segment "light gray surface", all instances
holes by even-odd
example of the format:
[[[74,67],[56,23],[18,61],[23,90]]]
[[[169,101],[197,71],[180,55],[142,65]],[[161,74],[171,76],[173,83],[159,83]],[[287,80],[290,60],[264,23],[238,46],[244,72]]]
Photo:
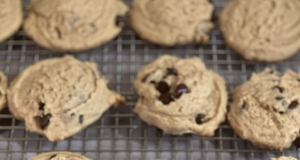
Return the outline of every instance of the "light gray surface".
[[[272,151],[264,151],[252,146],[248,141],[244,141],[238,138],[227,124],[223,124],[216,132],[216,136],[207,138],[194,135],[175,136],[163,135],[155,127],[149,126],[142,122],[132,111],[134,105],[137,97],[133,89],[132,84],[135,74],[141,66],[163,54],[167,53],[182,57],[198,56],[205,62],[208,67],[213,69],[222,75],[228,81],[228,90],[232,90],[237,85],[245,81],[252,71],[259,71],[268,66],[275,66],[280,70],[284,70],[290,68],[298,72],[300,71],[300,55],[297,55],[290,59],[280,63],[267,65],[260,63],[246,61],[239,56],[233,53],[225,44],[218,29],[213,30],[209,44],[205,46],[188,46],[168,48],[156,46],[142,40],[127,26],[122,34],[113,41],[94,50],[74,55],[82,60],[89,60],[97,62],[99,66],[99,70],[112,81],[112,87],[127,98],[127,103],[118,109],[112,109],[106,112],[102,118],[94,124],[85,130],[69,139],[58,143],[53,143],[40,136],[33,133],[25,132],[23,122],[13,126],[15,120],[10,114],[0,114],[0,160],[25,160],[41,152],[56,150],[67,150],[80,153],[92,159],[99,160],[148,160],[158,158],[172,160],[197,160],[201,159],[206,160],[266,160],[270,157],[276,157],[282,155],[288,155],[300,158],[297,150],[294,146],[288,150],[282,152]],[[26,38],[23,31],[19,31],[16,35],[0,45],[0,70],[5,71],[11,81],[20,71],[38,60],[56,56],[61,57],[63,54],[57,54],[38,47],[34,42]],[[214,0],[218,12],[227,1],[223,0]],[[3,122],[4,118],[9,122]],[[24,4],[29,2],[24,1]]]

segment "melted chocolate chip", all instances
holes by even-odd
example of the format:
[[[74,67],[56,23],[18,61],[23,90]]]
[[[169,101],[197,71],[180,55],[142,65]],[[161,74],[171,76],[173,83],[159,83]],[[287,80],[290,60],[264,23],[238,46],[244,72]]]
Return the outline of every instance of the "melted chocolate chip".
[[[279,101],[283,99],[283,97],[279,96],[274,98]]]
[[[300,138],[298,138],[292,143],[298,148],[300,148]]]
[[[73,113],[70,115],[71,117],[75,116],[75,113]]]
[[[55,154],[53,155],[51,155],[49,159],[50,160],[56,157],[58,155]]]
[[[184,93],[188,93],[189,91],[188,87],[184,84],[181,84],[177,86],[174,92],[174,96],[177,98],[178,98]]]
[[[157,84],[156,89],[161,93],[168,93],[170,89],[170,87],[165,81],[161,81]]]
[[[202,124],[203,122],[204,117],[205,119],[205,115],[203,114],[199,114],[197,115],[195,120],[197,124]]]
[[[41,102],[39,102],[38,105],[39,105],[39,109],[40,111],[44,111],[44,108],[45,104]]]
[[[126,20],[125,16],[119,15],[117,15],[115,23],[117,26],[121,27],[125,26],[126,22]]]
[[[83,122],[83,115],[80,115],[79,118],[79,123],[82,124]]]
[[[295,109],[297,107],[299,103],[296,101],[292,101],[290,105],[287,107],[290,109]]]
[[[276,86],[271,89],[278,89],[281,94],[284,90],[282,87],[277,86]]]
[[[174,97],[169,93],[163,93],[165,94],[161,94],[159,97],[159,100],[164,104],[166,105],[173,101],[174,99]]]
[[[152,84],[156,84],[157,83],[153,80],[149,82]]]
[[[39,121],[40,128],[43,129],[44,129],[48,126],[49,122],[49,121],[52,116],[51,114],[46,114],[48,115],[43,115],[40,117],[38,117]]]

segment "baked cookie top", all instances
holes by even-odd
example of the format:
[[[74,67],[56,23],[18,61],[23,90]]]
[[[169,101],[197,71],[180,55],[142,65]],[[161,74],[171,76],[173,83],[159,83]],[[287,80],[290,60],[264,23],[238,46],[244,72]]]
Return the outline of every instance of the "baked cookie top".
[[[209,39],[208,33],[215,25],[211,22],[211,18],[214,7],[208,0],[167,0],[169,1],[161,0],[134,0],[132,8],[130,12],[131,21],[131,25],[141,38],[145,39],[153,43],[166,46],[183,45],[193,43],[206,43]]]
[[[288,157],[282,156],[278,158],[272,158],[269,160],[297,160],[297,159],[293,157]]]
[[[44,47],[51,50],[63,52],[77,52],[90,49],[111,40],[121,32],[123,25],[118,21],[120,16],[124,16],[129,8],[120,0],[49,0],[39,0],[37,1],[32,1],[29,7],[29,15],[25,20],[24,25],[24,29],[28,36],[34,39],[35,42]]]
[[[20,27],[22,22],[23,16],[22,9],[21,0],[0,0],[0,42],[4,41],[17,31]]]
[[[119,102],[123,102],[126,100],[122,96],[107,88],[108,81],[98,72],[96,64],[92,62],[81,62],[70,56],[66,56],[62,58],[53,58],[41,61],[34,64],[26,69],[15,78],[10,87],[8,93],[8,98],[9,108],[12,114],[18,119],[25,120],[26,129],[32,132],[36,132],[45,136],[51,141],[58,141],[69,137],[83,129],[95,121],[112,105],[118,105]]]
[[[48,153],[43,153],[36,156],[30,159],[31,160],[92,160],[90,159],[85,157],[79,154],[70,152],[46,152]]]
[[[229,123],[238,135],[243,139],[247,139],[257,146],[264,149],[275,149],[282,150],[289,147],[299,134],[300,126],[300,105],[299,107],[300,97],[299,93],[300,87],[300,75],[290,70],[289,70],[282,74],[273,69],[267,68],[265,70],[259,73],[253,73],[249,80],[241,85],[235,88],[232,94],[233,102],[232,102],[228,116]]]
[[[220,15],[220,27],[227,44],[248,60],[253,60],[271,62],[283,60],[290,57],[300,49],[300,16],[299,12],[300,8],[300,1],[298,0],[245,0],[231,0],[224,8]]]
[[[141,68],[134,81],[134,86],[139,96],[134,112],[138,114],[140,118],[150,124],[152,124],[163,130],[167,134],[175,134],[194,133],[205,136],[210,136],[214,135],[214,131],[218,128],[219,124],[225,120],[227,97],[225,82],[222,77],[210,70],[206,69],[205,65],[197,57],[182,59],[167,55],[165,55]]]

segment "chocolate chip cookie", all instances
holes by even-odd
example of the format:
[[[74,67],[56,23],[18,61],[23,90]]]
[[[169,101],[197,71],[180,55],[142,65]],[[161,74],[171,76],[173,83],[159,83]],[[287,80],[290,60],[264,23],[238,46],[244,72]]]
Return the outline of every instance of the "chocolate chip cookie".
[[[26,125],[26,129],[31,132],[35,132],[46,136],[51,141],[60,141],[75,134],[95,121],[112,105],[116,106],[121,102],[125,101],[124,97],[107,88],[108,80],[105,78],[98,72],[96,64],[92,62],[81,62],[70,56],[66,56],[62,58],[54,58],[41,61],[29,67],[19,74],[12,83],[8,91],[8,102],[10,111],[17,119],[24,120]]]
[[[7,89],[8,81],[7,83],[7,78],[3,72],[0,72],[0,112],[6,105],[6,101],[7,103],[6,97]]]
[[[280,61],[288,58],[295,54],[300,48],[300,16],[299,12],[300,8],[300,1],[298,0],[245,0],[231,0],[223,10],[220,15],[220,28],[227,43],[231,47],[240,54],[247,60],[253,60],[271,62]]]
[[[214,9],[213,5],[207,0],[167,0],[169,1],[161,0],[134,0],[132,8],[130,12],[131,20],[131,25],[135,31],[139,34],[140,37],[153,43],[166,46],[182,45],[194,43],[197,44],[202,43],[204,44],[208,42],[209,38],[208,32],[213,29],[214,25],[211,21],[211,17]]]
[[[235,88],[232,94],[233,102],[232,102],[228,116],[228,121],[237,134],[243,139],[249,140],[255,145],[263,149],[271,149],[282,150],[289,147],[299,134],[300,128],[300,108],[299,104],[300,100],[300,96],[299,92],[300,88],[300,75],[290,70],[289,70],[282,74],[272,68],[266,68],[265,70],[259,73],[253,73],[249,80],[241,85]]]
[[[22,9],[21,0],[0,0],[0,42],[4,41],[17,31],[20,27],[22,23],[23,16]]]
[[[43,153],[36,156],[30,159],[31,160],[92,160],[88,158],[76,153],[68,152],[49,152],[47,153]]]
[[[296,158],[290,157],[280,156],[282,157],[276,158],[272,158],[269,160],[298,160]]]
[[[139,96],[134,112],[138,114],[140,118],[149,124],[154,125],[163,130],[165,134],[180,135],[186,133],[193,133],[205,136],[213,136],[214,132],[225,119],[227,99],[226,87],[224,79],[213,71],[206,69],[205,65],[197,57],[182,59],[168,55],[165,55],[141,68],[134,81],[134,86]]]
[[[32,1],[29,7],[29,15],[25,20],[24,25],[24,29],[27,35],[40,45],[48,49],[61,52],[77,52],[90,49],[107,42],[111,40],[118,35],[121,31],[124,23],[120,19],[126,14],[128,7],[120,0],[46,0],[39,0],[37,1]]]

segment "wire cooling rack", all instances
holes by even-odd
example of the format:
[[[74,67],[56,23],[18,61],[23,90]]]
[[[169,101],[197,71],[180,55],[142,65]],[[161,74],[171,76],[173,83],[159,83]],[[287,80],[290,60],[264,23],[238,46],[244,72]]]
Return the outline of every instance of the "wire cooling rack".
[[[180,46],[171,48],[154,45],[142,40],[135,33],[127,25],[121,35],[116,38],[112,41],[91,51],[73,55],[82,60],[88,60],[97,62],[99,69],[112,83],[112,88],[127,97],[127,103],[117,109],[112,108],[105,113],[102,118],[83,131],[68,139],[60,142],[54,143],[50,142],[45,138],[36,134],[25,131],[24,123],[18,121],[14,118],[5,110],[0,114],[0,160],[26,160],[42,152],[61,150],[66,150],[80,153],[94,160],[150,160],[154,159],[179,160],[267,160],[271,157],[277,157],[283,155],[289,155],[299,159],[300,156],[295,146],[282,152],[276,151],[265,151],[252,146],[250,142],[241,140],[233,131],[226,122],[215,132],[215,137],[202,137],[190,134],[180,136],[162,135],[161,131],[142,122],[132,111],[137,98],[132,85],[132,82],[136,73],[140,67],[161,55],[167,53],[181,57],[186,57],[197,56],[205,62],[208,68],[213,69],[220,74],[227,80],[228,91],[230,91],[237,85],[245,81],[252,71],[260,71],[267,66],[275,66],[281,71],[290,68],[298,72],[300,71],[300,54],[283,62],[274,64],[266,64],[246,61],[226,46],[219,31],[218,26],[211,34],[211,39],[208,45],[202,46]],[[38,46],[31,40],[27,38],[21,29],[17,34],[0,45],[0,70],[4,71],[11,80],[20,72],[29,65],[42,59],[53,57],[60,57],[64,55],[48,51]],[[226,0],[214,0],[217,14],[227,2]],[[28,1],[24,0],[24,10]],[[130,0],[125,2],[131,4]]]

